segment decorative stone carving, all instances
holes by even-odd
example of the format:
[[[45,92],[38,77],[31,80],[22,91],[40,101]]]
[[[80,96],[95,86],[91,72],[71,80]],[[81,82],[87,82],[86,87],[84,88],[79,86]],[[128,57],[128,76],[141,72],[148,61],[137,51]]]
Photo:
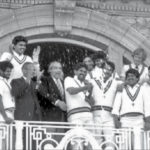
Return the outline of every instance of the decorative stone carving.
[[[145,0],[143,1],[147,4],[150,4],[150,0]]]
[[[72,21],[74,10],[76,5],[76,1],[62,0],[55,0],[54,11],[54,28],[55,32],[61,36],[64,36],[68,34],[72,29]]]

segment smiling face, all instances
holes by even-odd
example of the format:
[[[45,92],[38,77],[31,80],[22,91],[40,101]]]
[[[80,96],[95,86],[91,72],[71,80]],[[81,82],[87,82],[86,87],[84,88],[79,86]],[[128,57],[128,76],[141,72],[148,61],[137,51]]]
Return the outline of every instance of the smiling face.
[[[128,73],[127,77],[126,75],[126,80],[129,86],[130,85],[132,87],[136,84],[137,84],[139,79],[133,74],[132,73]]]
[[[143,52],[139,53],[133,56],[133,58],[135,65],[138,65],[143,63],[143,53],[141,53]]]
[[[87,67],[88,71],[91,71],[93,68],[94,64],[93,60],[89,57],[85,57],[85,59],[83,61],[84,63]]]
[[[51,75],[53,77],[57,79],[61,79],[62,75],[62,65],[58,62],[52,62],[49,66],[48,71]]]
[[[113,70],[111,66],[106,63],[103,69],[104,77],[106,80],[110,77],[111,77],[111,76],[113,72]]]
[[[95,60],[95,65],[100,68],[102,68],[104,66],[105,62],[105,60],[101,58],[99,58]]]
[[[11,74],[12,70],[11,68],[6,68],[6,69],[3,73],[3,77],[7,79],[9,79]]]
[[[23,75],[29,79],[30,79],[35,76],[35,66],[31,63],[30,63],[25,66],[27,67],[23,67],[25,68],[21,71],[23,71]]]
[[[76,74],[78,78],[80,81],[84,81],[87,74],[87,72],[86,68],[83,67],[79,68],[77,71],[76,69]]]
[[[26,49],[26,42],[22,41],[18,42],[15,46],[14,44],[14,50],[17,54],[22,55]]]

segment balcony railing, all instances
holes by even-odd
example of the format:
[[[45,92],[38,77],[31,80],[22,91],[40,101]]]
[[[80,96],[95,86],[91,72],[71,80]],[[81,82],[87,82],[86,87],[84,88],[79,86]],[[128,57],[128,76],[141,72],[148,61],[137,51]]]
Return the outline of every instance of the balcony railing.
[[[3,8],[13,8],[11,9],[15,8],[13,9],[17,8],[20,8],[29,6],[43,4],[50,4],[54,3],[54,0],[0,0],[0,7]]]
[[[32,150],[34,149],[39,150],[68,150],[73,149],[69,147],[75,147],[77,150],[82,149],[82,146],[87,147],[91,150],[100,150],[105,147],[109,144],[111,147],[116,148],[116,150],[126,149],[131,150],[133,150],[132,144],[133,136],[133,129],[113,129],[109,127],[106,128],[98,126],[92,125],[85,125],[84,127],[80,125],[75,125],[67,123],[49,122],[32,122],[16,121],[14,124],[8,125],[1,123],[0,128],[0,149],[3,150],[21,150],[25,149]],[[142,140],[143,142],[143,150],[145,149],[146,150],[150,149],[150,131],[145,132],[141,130],[141,134],[143,138]],[[102,130],[108,130],[106,131],[110,134],[104,135],[100,132],[96,132]],[[101,141],[103,140],[101,139],[107,139],[105,140]]]

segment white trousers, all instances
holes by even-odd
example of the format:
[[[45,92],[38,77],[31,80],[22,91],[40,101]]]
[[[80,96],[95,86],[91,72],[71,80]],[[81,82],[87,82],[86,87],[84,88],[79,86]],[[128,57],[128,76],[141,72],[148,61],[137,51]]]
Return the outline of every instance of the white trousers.
[[[5,150],[6,149],[6,139],[4,139],[2,138],[2,135],[0,135],[0,150]],[[8,111],[8,110],[6,110],[6,113],[9,118],[14,119],[14,111]],[[5,121],[1,113],[0,113],[0,121],[2,125],[4,125]],[[5,133],[2,133],[5,134]],[[4,132],[5,132],[5,131]],[[5,135],[4,136],[5,136]]]
[[[91,112],[82,112],[80,113],[76,113],[69,116],[68,121],[69,122],[75,124],[75,126],[86,127],[88,131],[93,132],[93,129],[90,129],[90,126],[87,125],[92,125],[93,123],[93,117]],[[75,144],[69,149],[74,150],[84,150],[85,148],[83,143],[82,142],[82,138],[78,138],[74,141],[76,141],[76,144]],[[89,147],[89,144],[86,149],[88,150],[92,149]]]
[[[129,139],[127,144],[126,142],[123,147],[124,149],[128,149],[130,147],[134,149],[132,150],[142,150],[143,148],[143,134],[141,129],[144,128],[144,123],[143,116],[139,116],[137,117],[122,117],[120,121],[121,121],[121,124],[122,128],[132,128],[133,130],[133,132],[132,133],[128,132],[127,137]],[[132,146],[128,144],[131,142],[129,140],[133,141],[132,142]]]
[[[112,116],[111,112],[110,112],[103,110],[95,110],[97,111],[93,111],[94,122],[96,127],[95,131],[97,136],[98,135],[101,137],[97,137],[97,139],[99,143],[101,146],[102,147],[103,147],[103,143],[105,142],[106,147],[105,145],[104,148],[105,146],[105,150],[113,150],[114,148],[113,144],[114,145],[115,145],[114,140],[114,135],[113,130],[115,126],[113,117]],[[105,140],[104,142],[103,141],[103,136]]]
[[[69,122],[75,124],[75,125],[84,126],[88,124],[93,124],[93,117],[91,112],[83,112],[79,113],[76,113],[69,116],[68,121]]]

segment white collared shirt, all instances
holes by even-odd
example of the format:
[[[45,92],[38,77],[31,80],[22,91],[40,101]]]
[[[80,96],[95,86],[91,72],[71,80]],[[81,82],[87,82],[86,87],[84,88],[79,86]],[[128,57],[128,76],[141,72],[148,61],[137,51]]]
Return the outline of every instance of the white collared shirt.
[[[139,92],[138,92],[136,97],[134,101],[133,102],[129,96],[128,96],[127,92],[124,87],[123,92],[118,92],[115,99],[113,108],[112,113],[118,115],[118,116],[121,115],[128,113],[136,112],[141,113],[145,115],[145,117],[150,116],[150,106],[149,95],[148,95],[150,92],[150,88],[148,89],[147,90],[146,86],[142,85],[140,88]],[[133,88],[129,86],[127,87],[133,97],[134,94],[135,96],[135,92],[138,91],[139,85],[140,84],[136,84]]]
[[[70,77],[66,77],[64,81],[65,92],[66,98],[66,102],[68,110],[67,111],[71,110],[75,108],[83,107],[87,107],[91,108],[90,107],[89,103],[85,101],[85,96],[84,92],[81,92],[77,94],[71,95],[67,90],[67,89],[72,87],[77,88],[85,86],[84,82],[81,83],[77,78],[77,76],[73,77],[75,78]]]
[[[23,73],[22,72],[22,67],[24,63],[29,62],[33,62],[31,58],[32,57],[27,56],[22,54],[23,55],[19,55],[14,51],[13,50],[13,54],[7,53],[9,52],[4,52],[1,57],[0,60],[0,61],[4,61],[6,60],[11,62],[14,68],[13,67],[11,75],[9,81],[10,83],[12,79],[14,79],[22,77]]]
[[[112,77],[110,77],[106,82],[105,84],[104,82],[101,77],[101,79],[92,79],[91,82],[93,86],[93,88],[92,95],[95,101],[95,104],[93,105],[99,105],[111,107],[113,106],[114,99],[116,94],[118,84],[120,83]],[[98,81],[101,84],[99,85],[98,86]],[[106,93],[105,91],[106,89]],[[111,86],[108,86],[109,85]],[[109,88],[106,88],[107,87]]]
[[[140,77],[139,83],[141,83],[148,80],[149,79],[148,74],[148,67],[144,66],[144,69]],[[130,69],[130,65],[124,65],[121,73],[121,77],[125,78],[125,73]],[[143,66],[141,63],[138,67],[139,74],[140,73],[141,73]],[[131,68],[136,69],[136,65],[132,63],[131,66]]]
[[[96,66],[95,67],[91,72],[92,78],[91,78],[90,74],[88,73],[87,72],[86,80],[90,81],[91,79],[94,78],[100,78],[102,75],[103,69]]]
[[[2,96],[2,100],[4,108],[4,109],[11,108],[15,108],[15,102],[13,96],[11,94],[11,87],[8,81],[5,79],[1,77],[0,78],[0,95]]]

